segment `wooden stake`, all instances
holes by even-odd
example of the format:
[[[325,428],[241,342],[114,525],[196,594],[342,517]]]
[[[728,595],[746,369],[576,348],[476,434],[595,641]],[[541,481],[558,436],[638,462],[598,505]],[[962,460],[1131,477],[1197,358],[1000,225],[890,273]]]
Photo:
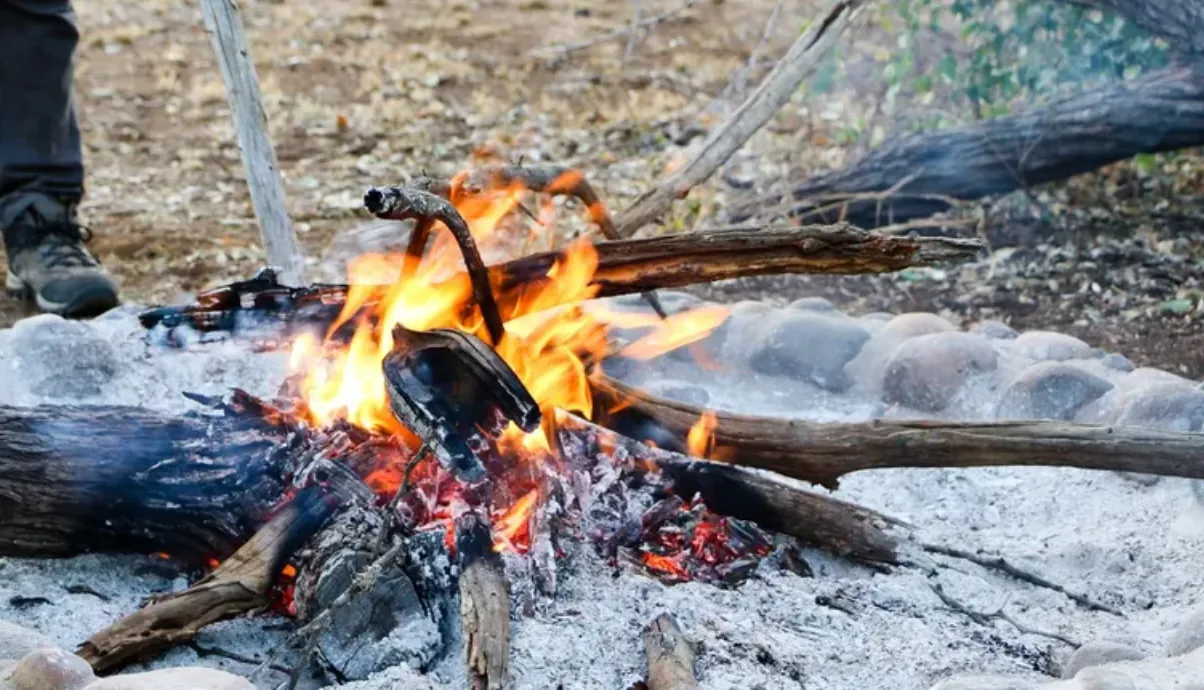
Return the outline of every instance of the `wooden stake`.
[[[303,253],[288,216],[283,185],[274,149],[269,135],[258,82],[235,0],[201,0],[204,21],[221,70],[254,210],[264,243],[268,262],[278,270],[280,281],[288,286],[299,286],[305,283],[305,267]]]

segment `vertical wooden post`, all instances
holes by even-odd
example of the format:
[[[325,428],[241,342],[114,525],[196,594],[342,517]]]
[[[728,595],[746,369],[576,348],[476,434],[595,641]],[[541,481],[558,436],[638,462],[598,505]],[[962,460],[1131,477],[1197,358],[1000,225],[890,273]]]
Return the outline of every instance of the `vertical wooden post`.
[[[297,287],[305,282],[305,269],[303,253],[288,216],[283,186],[274,149],[269,135],[258,82],[235,0],[201,0],[204,21],[221,69],[254,210],[264,243],[268,262],[277,269],[280,282]]]

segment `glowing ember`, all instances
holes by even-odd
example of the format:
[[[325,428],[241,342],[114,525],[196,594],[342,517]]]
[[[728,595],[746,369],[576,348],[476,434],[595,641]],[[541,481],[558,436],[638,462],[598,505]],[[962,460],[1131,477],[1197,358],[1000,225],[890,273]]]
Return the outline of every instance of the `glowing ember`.
[[[640,561],[649,572],[667,582],[694,580],[733,583],[742,579],[771,551],[771,542],[768,536],[753,524],[714,514],[698,499],[688,506],[675,497],[653,506],[645,516],[640,543]]]
[[[522,496],[507,510],[499,517],[494,519],[494,550],[498,552],[506,550],[525,552],[529,546],[530,535],[529,531],[530,521],[538,499],[538,491],[533,489]]]
[[[714,412],[707,410],[691,428],[687,436],[687,445],[690,455],[703,458],[708,457],[714,445],[714,431],[717,425],[717,419]]]

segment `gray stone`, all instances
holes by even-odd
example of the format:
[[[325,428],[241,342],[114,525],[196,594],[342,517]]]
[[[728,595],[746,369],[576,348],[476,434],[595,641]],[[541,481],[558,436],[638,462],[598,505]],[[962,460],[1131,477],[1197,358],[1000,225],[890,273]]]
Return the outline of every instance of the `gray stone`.
[[[1018,336],[1015,342],[1018,350],[1023,354],[1033,359],[1040,360],[1062,360],[1090,358],[1092,354],[1092,349],[1088,344],[1081,340],[1068,335],[1049,331],[1028,331]]]
[[[1012,676],[996,675],[970,675],[965,674],[955,676],[940,682],[933,686],[930,690],[1032,690],[1038,686],[1034,682]]]
[[[732,306],[727,318],[706,337],[701,342],[708,353],[716,357],[724,364],[732,364],[746,361],[751,349],[758,339],[767,320],[772,320],[776,315],[776,310],[771,306],[761,302],[746,300]]]
[[[675,381],[659,381],[648,386],[649,392],[658,396],[675,400],[696,406],[706,406],[710,399],[709,392],[703,387]]]
[[[1192,612],[1176,627],[1167,644],[1167,656],[1180,656],[1188,654],[1198,649],[1204,648],[1204,606]]]
[[[17,690],[78,690],[95,681],[96,677],[88,663],[79,657],[56,647],[43,647],[28,653],[21,659],[13,670],[10,681]]]
[[[1111,382],[1075,366],[1055,361],[1045,361],[1033,365],[1021,372],[1004,393],[999,410],[999,417],[1011,419],[1043,419],[1072,420],[1081,407],[1099,398],[1114,387]]]
[[[801,311],[788,313],[769,327],[759,345],[752,350],[749,356],[750,366],[754,371],[811,383],[829,391],[840,392],[848,389],[852,382],[845,372],[844,366],[857,355],[869,337],[869,333],[854,320],[811,312]]]
[[[813,296],[800,298],[789,304],[787,308],[795,310],[828,313],[835,313],[839,311],[833,303],[823,297]]]
[[[988,340],[980,335],[953,331],[927,334],[908,339],[898,346],[887,361],[883,382],[883,401],[892,404],[897,403],[928,412],[938,412],[948,406],[970,376],[996,370],[999,355]]]
[[[1043,690],[1199,690],[1204,687],[1204,649],[1200,649],[1188,655],[1168,658],[1151,658],[1134,661],[1121,661],[1102,666],[1087,667],[1078,672],[1073,679],[1057,681],[1039,686]]]
[[[1133,676],[1123,670],[1106,667],[1090,667],[1082,670],[1073,680],[1079,690],[1137,690],[1141,687]]]
[[[1122,378],[1118,386],[1123,391],[1133,391],[1154,384],[1162,383],[1177,384],[1190,388],[1196,385],[1193,381],[1167,371],[1151,367],[1138,367]]]
[[[1101,363],[1105,366],[1116,371],[1127,372],[1132,372],[1135,368],[1134,364],[1127,358],[1122,355],[1115,353],[1110,353],[1101,358]]]
[[[1172,431],[1198,431],[1204,423],[1204,392],[1184,383],[1167,381],[1148,385],[1126,393],[1124,409],[1117,418],[1117,424],[1124,425],[1157,428]]]
[[[887,323],[893,319],[895,315],[885,312],[871,312],[858,317],[863,320]]]
[[[177,667],[146,672],[120,675],[103,678],[85,686],[83,690],[256,690],[255,686],[245,678],[217,669],[197,667]]]
[[[1138,650],[1128,645],[1110,642],[1090,642],[1080,647],[1071,655],[1062,668],[1061,675],[1063,679],[1073,678],[1083,669],[1123,661],[1135,661],[1143,659],[1145,655]]]
[[[53,647],[51,640],[38,632],[0,619],[0,659],[19,660],[29,653],[41,647]]]
[[[102,386],[111,381],[118,371],[118,358],[113,346],[87,324],[63,319],[57,316],[46,314],[20,320],[11,330],[11,345],[16,366],[16,377],[25,381],[32,393],[53,399],[73,399],[98,395]]]
[[[991,339],[1008,340],[1012,340],[1018,338],[1018,333],[1008,325],[1000,321],[994,320],[987,320],[975,324],[970,330],[970,332],[979,334]]]
[[[934,314],[923,312],[911,312],[898,315],[887,322],[883,332],[887,334],[909,338],[934,333],[954,331],[955,327],[947,320]]]

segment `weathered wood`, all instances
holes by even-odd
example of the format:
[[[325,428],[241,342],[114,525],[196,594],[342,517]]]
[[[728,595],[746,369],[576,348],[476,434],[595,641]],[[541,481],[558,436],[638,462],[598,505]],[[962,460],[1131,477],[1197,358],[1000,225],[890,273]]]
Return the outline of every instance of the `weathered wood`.
[[[1072,467],[1204,479],[1204,434],[1166,431],[1147,428],[1092,425],[1047,421],[953,422],[933,420],[875,421],[860,423],[820,423],[717,412],[712,456],[731,464],[768,470],[835,489],[841,476],[858,471],[884,468],[1026,466]],[[641,415],[683,441],[705,410],[684,403],[660,398],[633,388],[597,372],[590,380],[597,405],[606,408],[622,400],[625,412]]]
[[[647,690],[696,690],[698,686],[694,673],[695,653],[693,644],[687,639],[674,617],[667,613],[662,613],[650,621],[645,628],[642,635],[647,661]]]
[[[489,521],[475,512],[469,512],[456,520],[456,548],[461,569],[459,582],[462,634],[470,683],[473,690],[501,690],[508,686],[508,668],[510,644],[510,600],[509,585],[502,560],[493,550]]]
[[[661,237],[596,243],[597,268],[591,282],[600,298],[748,276],[783,274],[856,274],[889,272],[908,267],[974,259],[985,247],[980,241],[970,239],[898,237],[861,231],[849,225],[826,226],[735,226]],[[243,323],[275,323],[300,327],[327,326],[339,315],[346,297],[346,286],[318,286],[292,291],[247,281],[237,290],[222,288],[199,296],[195,305],[153,309],[139,316],[144,327],[188,325],[199,331],[235,330]],[[548,271],[570,251],[563,249],[524,257],[489,267],[490,282],[504,318],[512,315],[523,296],[549,282]],[[540,300],[548,308],[558,305],[552,300]],[[252,309],[239,306],[254,302]]]
[[[839,0],[823,17],[819,18],[801,35],[753,94],[716,130],[709,136],[687,162],[638,199],[631,207],[619,214],[616,220],[617,235],[629,236],[667,211],[675,200],[684,198],[691,189],[707,179],[722,165],[792,97],[802,82],[815,71],[841,35],[860,14],[864,0]]]
[[[195,413],[171,419],[137,407],[43,407],[27,408],[0,407],[0,556],[57,557],[89,552],[168,552],[175,558],[196,564],[231,554],[266,520],[269,509],[285,494],[278,453],[286,434],[250,420]]]
[[[279,270],[283,285],[298,286],[306,283],[303,252],[289,219],[282,180],[274,148],[267,130],[267,122],[257,77],[235,0],[201,0],[201,7],[205,25],[221,70],[253,206],[259,225],[269,263]]]
[[[792,536],[807,544],[856,560],[871,564],[895,564],[898,560],[896,539],[885,531],[888,527],[899,526],[897,522],[877,512],[807,490],[776,475],[730,464],[693,458],[661,448],[656,448],[558,410],[557,423],[561,434],[593,434],[605,446],[622,448],[634,458],[655,467],[671,480],[675,493],[685,498],[698,494],[710,509],[719,514],[750,521],[766,529]]]
[[[239,549],[210,574],[186,590],[165,596],[97,633],[75,651],[98,672],[113,670],[134,660],[193,639],[202,628],[215,622],[263,607],[268,603],[267,595],[288,559],[298,547],[318,531],[335,510],[337,503],[320,486],[301,490]]]

